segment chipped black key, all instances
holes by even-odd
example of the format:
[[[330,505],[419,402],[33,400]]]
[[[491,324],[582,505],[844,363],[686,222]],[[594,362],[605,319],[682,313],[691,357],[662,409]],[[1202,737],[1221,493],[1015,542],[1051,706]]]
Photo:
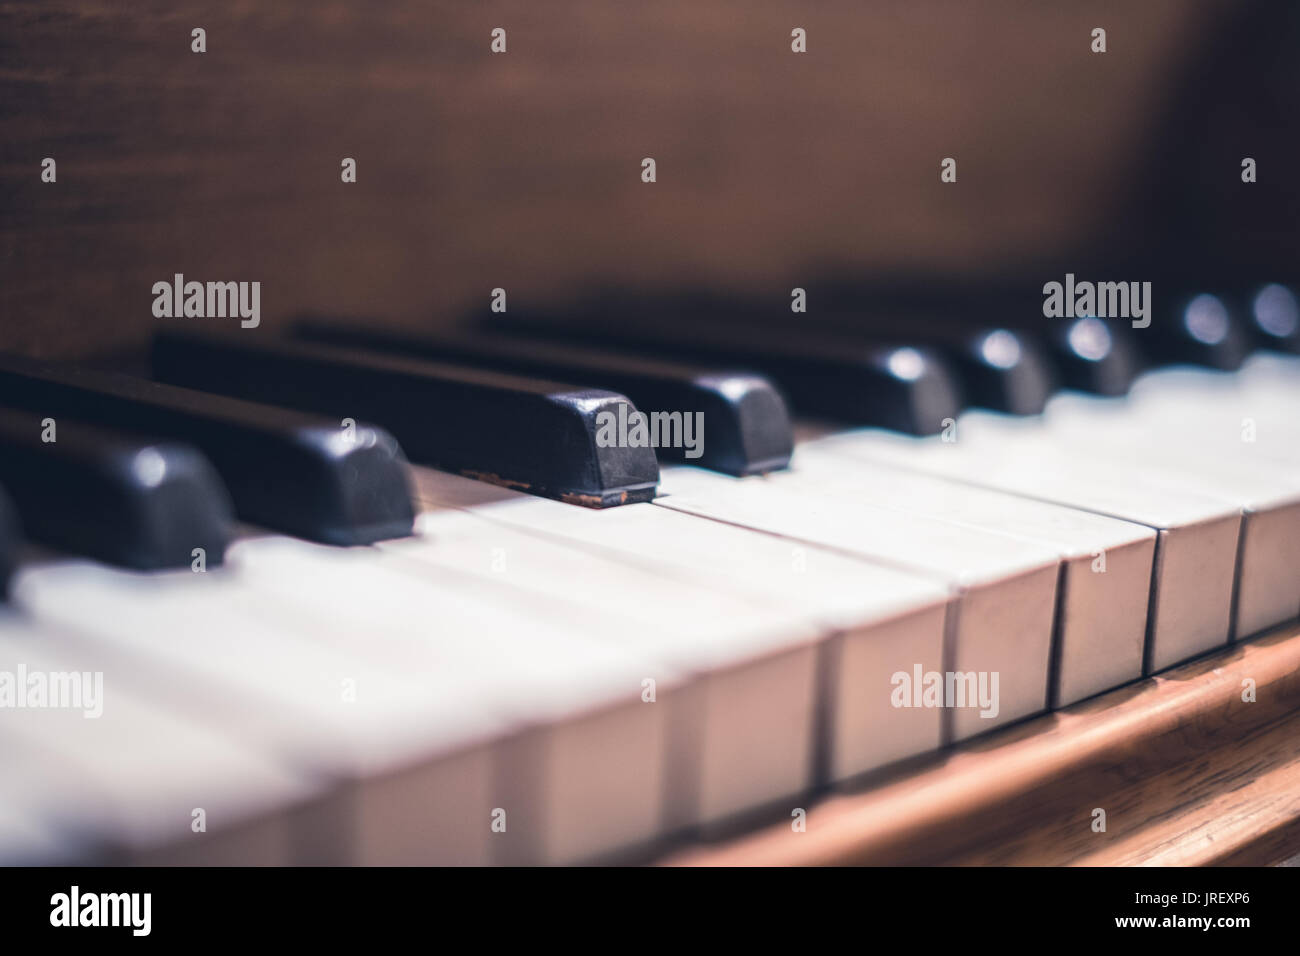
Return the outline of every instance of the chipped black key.
[[[298,536],[334,545],[358,545],[410,534],[414,513],[402,452],[395,439],[384,430],[360,423],[346,424],[294,410],[272,407],[116,374],[0,355],[0,404],[19,406],[55,416],[63,415],[109,427],[191,442],[212,461],[227,486],[241,519]]]
[[[21,542],[21,534],[18,520],[12,504],[7,493],[0,487],[0,600],[4,600],[8,593],[8,582],[16,566],[18,553]]]
[[[226,334],[166,331],[154,337],[153,356],[155,376],[167,382],[261,401],[374,421],[391,430],[413,460],[588,507],[604,507],[652,499],[659,480],[655,450],[617,426],[636,410],[624,396],[611,392],[422,360],[348,351],[334,346],[273,340],[237,331]]]
[[[1060,386],[1105,396],[1121,396],[1127,393],[1135,379],[1145,367],[1145,361],[1135,344],[1130,330],[1118,323],[1093,317],[1068,319],[1044,319],[1036,330],[1023,329],[1021,333],[1031,340],[1036,339],[1053,367],[1055,378]]]
[[[232,519],[229,498],[213,467],[197,449],[185,444],[147,439],[75,421],[70,417],[6,408],[0,410],[0,482],[13,497],[25,532],[32,540],[59,549],[139,570],[220,565],[223,557]]]
[[[1009,414],[1029,415],[1041,413],[1053,391],[1053,376],[1045,357],[1031,337],[1011,328],[987,327],[961,329],[955,326],[943,324],[921,329],[915,342],[936,349],[947,359],[960,378],[963,391],[969,403]]]
[[[944,361],[932,350],[907,346],[852,346],[801,336],[797,330],[782,331],[728,325],[665,314],[643,322],[622,321],[618,316],[533,314],[520,318],[514,315],[493,316],[492,326],[514,332],[696,362],[734,364],[752,368],[774,380],[798,414],[919,434],[937,434],[961,409],[958,381]]]
[[[479,366],[562,381],[578,382],[627,395],[659,431],[681,439],[659,444],[659,459],[677,460],[739,476],[787,467],[793,448],[792,425],[784,402],[772,383],[758,374],[641,358],[608,351],[529,338],[466,332],[433,333],[377,328],[352,321],[312,318],[296,322],[293,333],[308,340]]]

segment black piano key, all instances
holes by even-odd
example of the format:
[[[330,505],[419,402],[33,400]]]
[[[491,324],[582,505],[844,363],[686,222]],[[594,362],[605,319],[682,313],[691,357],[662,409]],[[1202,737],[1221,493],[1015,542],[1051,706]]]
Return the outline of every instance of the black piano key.
[[[1031,415],[1041,413],[1054,389],[1053,375],[1046,359],[1033,339],[1012,328],[985,327],[968,331],[936,330],[934,336],[926,335],[917,340],[939,350],[957,371],[965,394],[970,404],[1012,414]]]
[[[16,513],[7,493],[0,487],[0,600],[4,600],[8,594],[8,582],[17,564],[18,554],[21,543],[21,532]]]
[[[359,423],[345,428],[340,422],[304,413],[176,387],[128,376],[0,355],[0,403],[193,443],[213,462],[229,490],[241,519],[329,545],[358,545],[410,534],[414,513],[402,452],[395,439],[381,429]]]
[[[1148,328],[1135,330],[1135,338],[1152,364],[1194,364],[1222,370],[1236,370],[1241,366],[1253,345],[1240,316],[1234,314],[1228,300],[1210,292],[1176,293],[1163,298],[1157,286],[1154,305],[1155,313]]]
[[[194,567],[201,548],[204,567],[220,565],[229,537],[232,517],[229,498],[215,470],[198,450],[185,444],[139,437],[76,421],[70,417],[6,408],[0,410],[0,482],[13,496],[24,531],[32,540],[58,549],[141,570]]]
[[[1251,287],[1243,294],[1236,298],[1244,321],[1258,348],[1291,353],[1300,352],[1300,298],[1295,284],[1267,283]]]
[[[1052,363],[1059,383],[1065,387],[1106,396],[1122,396],[1128,392],[1134,380],[1147,364],[1137,347],[1131,330],[1115,322],[1092,317],[1045,320],[1039,334]]]
[[[163,381],[250,399],[374,421],[391,430],[413,460],[526,491],[591,507],[604,507],[652,499],[659,480],[654,450],[611,424],[636,410],[626,398],[615,393],[483,370],[373,353],[353,353],[335,346],[276,340],[239,331],[223,334],[167,330],[155,336],[153,348],[154,373]]]
[[[520,333],[668,358],[707,363],[734,364],[752,368],[773,380],[799,414],[917,434],[936,434],[960,412],[962,402],[957,377],[933,350],[908,346],[854,346],[801,336],[799,329],[773,330],[762,327],[729,326],[691,316],[656,315],[639,321],[577,313],[565,315],[534,313],[523,316],[503,314],[491,317],[489,327]]]
[[[770,381],[757,374],[634,357],[615,352],[525,338],[459,332],[437,333],[375,328],[358,322],[310,317],[295,324],[294,335],[319,342],[493,368],[504,371],[590,385],[627,395],[644,414],[664,413],[697,416],[698,448],[688,448],[681,442],[657,449],[660,459],[677,460],[739,476],[787,467],[793,448],[792,426],[784,401]]]

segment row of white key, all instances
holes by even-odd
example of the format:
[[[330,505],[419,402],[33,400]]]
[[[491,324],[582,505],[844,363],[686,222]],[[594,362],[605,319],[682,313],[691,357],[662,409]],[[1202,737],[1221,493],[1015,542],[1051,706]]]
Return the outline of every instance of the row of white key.
[[[443,520],[434,539],[396,542],[383,553],[324,549],[276,537],[239,543],[222,573],[145,577],[78,562],[25,571],[16,588],[18,602],[59,636],[48,641],[86,666],[126,675],[111,683],[270,747],[291,768],[331,782],[331,793],[310,819],[329,821],[334,840],[326,847],[294,847],[299,859],[330,860],[349,852],[364,862],[568,862],[639,843],[684,825],[723,821],[758,805],[808,790],[823,774],[848,777],[941,744],[937,712],[891,709],[889,675],[916,662],[931,670],[940,667],[946,595],[926,581],[820,554],[802,554],[762,538],[647,508],[641,512],[670,549],[699,526],[702,543],[720,541],[738,561],[824,598],[814,612],[801,602],[765,597],[755,603],[688,584],[677,567],[632,565],[501,527],[499,534],[460,543]],[[593,691],[617,685],[624,697],[632,675],[656,680],[658,700],[591,713]],[[630,649],[639,670],[598,676],[584,693],[573,685],[578,671]],[[487,808],[509,806],[512,828],[489,845],[456,837],[487,832]],[[459,801],[446,797],[450,783],[487,773],[496,792],[465,784]],[[475,707],[533,726],[509,737]],[[566,657],[563,631],[589,634],[608,654],[582,640]],[[818,733],[828,725],[846,728],[819,753]],[[524,680],[510,680],[522,657],[538,659]],[[359,691],[340,707],[339,687],[346,682]],[[595,514],[548,502],[560,516]],[[836,656],[835,677],[827,688],[826,655]],[[495,732],[490,760],[474,759]],[[552,589],[582,598],[541,600]],[[748,577],[756,593],[771,583]],[[510,571],[492,569],[499,553]]]
[[[1072,395],[1061,396],[1048,404],[1044,431],[1056,442],[1115,463],[1116,468],[1138,463],[1151,478],[1167,486],[1212,496],[1239,506],[1243,514],[1232,633],[1243,638],[1300,613],[1300,467],[1277,456],[1256,454],[1258,434],[1248,413],[1257,402],[1244,394],[1239,405],[1220,394],[1213,379],[1225,377],[1219,372],[1190,373],[1201,385],[1195,402],[1148,401],[1139,396],[1118,414],[1113,401]],[[1154,372],[1143,379],[1140,396],[1163,396],[1186,372]],[[1228,428],[1216,426],[1225,407],[1239,408]],[[1278,433],[1267,425],[1263,447],[1273,449],[1280,445]],[[1291,407],[1297,407],[1297,391],[1290,392]]]
[[[106,693],[135,693],[231,735],[269,748],[286,766],[329,783],[326,807],[311,810],[316,845],[295,848],[305,862],[550,862],[581,858],[592,848],[635,845],[654,833],[662,755],[657,710],[638,707],[642,663],[574,641],[566,634],[453,594],[408,587],[404,579],[361,568],[365,553],[337,552],[284,539],[248,543],[241,568],[162,583],[96,567],[75,566],[32,569],[19,578],[16,597],[67,656],[116,674]],[[305,592],[333,590],[337,603],[315,608],[266,599],[255,582],[273,580],[276,588],[291,588],[294,575]],[[410,627],[396,628],[381,615],[345,614],[346,606],[365,606],[372,598],[414,616]],[[622,801],[618,814],[588,814],[593,792]]]
[[[474,500],[475,488],[464,480],[417,468],[416,488],[426,504],[470,508],[478,515],[622,554],[625,560],[679,567],[681,575],[732,591],[751,581],[753,599],[779,599],[815,610],[805,591],[807,580],[790,574],[792,554],[804,554],[837,551],[860,558],[842,565],[833,579],[824,567],[817,572],[818,586],[844,594],[885,595],[898,586],[880,578],[884,574],[923,580],[953,599],[945,624],[945,666],[935,669],[914,654],[882,672],[884,681],[899,672],[961,671],[999,674],[999,698],[996,708],[967,707],[940,712],[953,718],[952,734],[961,738],[1045,709],[1059,558],[1054,552],[1033,543],[925,518],[875,509],[852,513],[852,506],[832,509],[812,496],[771,494],[761,482],[732,479],[690,469],[665,469],[662,497],[650,508],[626,508],[607,513],[582,512],[518,495],[497,495],[495,503]],[[737,552],[763,556],[770,570],[718,561],[727,536]],[[880,696],[881,681],[846,680],[840,696]],[[655,514],[655,509],[712,518],[746,527],[727,530],[701,522]],[[751,529],[772,532],[765,543]]]
[[[945,673],[976,674],[997,698],[981,707],[966,699],[944,708],[954,739],[962,739],[1046,709],[1059,565],[1057,553],[1036,543],[913,514],[903,514],[845,498],[833,500],[782,486],[779,481],[739,480],[689,468],[664,470],[657,506],[775,535],[810,546],[827,547],[926,576],[948,589],[955,599],[946,634]]]
[[[390,543],[386,548],[447,567],[465,567],[499,587],[512,584],[533,596],[545,590],[572,596],[586,615],[596,606],[633,613],[699,673],[710,674],[708,704],[687,732],[703,738],[694,823],[711,824],[779,796],[797,793],[826,780],[844,780],[941,745],[941,714],[935,710],[893,707],[891,678],[898,672],[941,670],[948,593],[927,579],[641,504],[596,513],[417,467],[414,481],[424,509],[420,525],[428,540]],[[802,694],[781,690],[813,664],[817,682],[805,708]],[[673,820],[687,823],[691,816],[677,812]]]
[[[1055,655],[1050,701],[1053,706],[1065,706],[1141,677],[1150,585],[1156,533],[1148,527],[1075,509],[878,465],[846,467],[842,457],[805,445],[792,472],[769,476],[766,483],[823,501],[836,512],[845,513],[854,501],[868,501],[890,510],[939,519],[954,524],[1010,536],[1055,550],[1061,562],[1056,618]]]
[[[967,414],[958,424],[957,441],[914,439],[872,431],[849,432],[816,441],[815,446],[858,466],[888,465],[1083,510],[1150,527],[1157,533],[1147,624],[1145,672],[1161,670],[1226,643],[1229,631],[1238,540],[1242,519],[1241,507],[1214,497],[1161,484],[1141,468],[1119,467],[1026,432],[1019,440],[979,433]]]

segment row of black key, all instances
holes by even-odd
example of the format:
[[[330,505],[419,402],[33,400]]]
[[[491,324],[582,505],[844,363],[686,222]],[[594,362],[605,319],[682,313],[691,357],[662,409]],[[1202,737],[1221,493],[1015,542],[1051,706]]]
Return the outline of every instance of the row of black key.
[[[154,341],[154,373],[169,385],[21,359],[0,359],[0,436],[5,454],[1,474],[35,539],[126,566],[146,568],[187,565],[200,550],[219,564],[229,525],[223,481],[241,518],[304,538],[345,546],[409,534],[413,516],[398,439],[419,461],[589,506],[603,507],[652,497],[659,473],[653,449],[599,439],[602,416],[625,421],[637,408],[700,416],[709,424],[708,441],[659,449],[659,456],[743,475],[785,466],[792,450],[789,415],[779,392],[761,375],[687,362],[733,360],[771,375],[804,414],[916,433],[935,432],[967,403],[1032,414],[1060,384],[1107,394],[1123,392],[1139,366],[1131,346],[1138,336],[1087,318],[1054,326],[1051,337],[1027,323],[977,326],[936,317],[872,318],[869,333],[852,310],[832,308],[817,332],[784,328],[749,309],[744,329],[705,318],[699,304],[658,304],[654,323],[613,320],[608,305],[557,316],[494,317],[493,332],[423,334],[366,328],[357,322],[306,319],[294,327],[295,339],[168,330]],[[1269,286],[1252,298],[1251,321],[1243,324],[1216,297],[1185,297],[1173,319],[1154,322],[1144,345],[1149,358],[1235,368],[1250,346],[1296,348],[1296,297],[1284,286]],[[17,551],[15,522],[0,499],[0,588]],[[44,421],[63,428],[62,443],[41,441]]]
[[[120,375],[13,357],[0,357],[0,406],[26,409],[54,419],[124,429],[195,445],[212,463],[230,492],[240,518],[327,544],[353,545],[408,534],[414,521],[401,451],[394,439],[383,430],[362,424],[350,426],[318,416],[249,403]]]
[[[654,449],[597,441],[601,413],[625,417],[636,411],[622,394],[430,363],[347,353],[339,349],[249,336],[177,333],[159,335],[153,354],[156,377],[201,386],[201,390],[19,358],[0,358],[0,406],[16,408],[11,439],[27,453],[9,456],[0,477],[14,488],[35,540],[132,567],[180,566],[201,548],[214,564],[221,562],[226,522],[214,511],[209,535],[192,533],[203,502],[224,503],[224,493],[203,456],[191,447],[113,434],[114,427],[191,443],[214,463],[242,519],[327,544],[355,545],[410,533],[414,516],[400,449],[388,432],[363,422],[378,417],[405,438],[418,460],[586,505],[603,506],[651,497],[659,478]],[[696,371],[686,380],[665,369],[615,362],[650,399],[664,399],[710,415],[720,440],[708,443],[710,460],[740,474],[786,465],[791,449],[790,422],[779,397],[762,379]],[[176,530],[150,550],[95,514],[105,496],[137,501],[132,526],[139,531]],[[71,467],[78,467],[70,484],[90,489],[93,508],[57,506],[69,488],[36,481],[42,468]],[[194,493],[186,496],[114,461],[134,455],[159,462],[159,474],[190,478]],[[38,440],[44,422],[63,429],[63,442]],[[339,418],[329,419],[293,409],[334,410]],[[206,492],[195,483],[198,469],[209,476]],[[271,401],[266,404],[227,397],[222,392]],[[184,457],[187,469],[164,461],[170,456]]]
[[[9,580],[18,563],[21,547],[21,534],[17,515],[9,497],[0,487],[0,601],[7,597]]]
[[[603,295],[566,312],[517,312],[483,315],[479,325],[521,337],[632,351],[671,359],[712,360],[737,356],[781,385],[800,414],[921,434],[932,433],[961,406],[975,405],[1013,414],[1036,414],[1056,388],[1066,387],[1104,395],[1123,395],[1143,368],[1185,362],[1223,370],[1237,369],[1254,348],[1300,352],[1300,312],[1293,287],[1277,284],[1231,288],[1218,295],[1206,292],[1166,293],[1174,284],[1160,281],[1144,328],[1133,328],[1130,319],[1044,318],[1039,297],[958,290],[931,297],[922,307],[839,286],[813,315],[694,295],[655,298]]]
[[[485,326],[518,335],[557,340],[576,345],[606,347],[677,361],[736,364],[762,372],[780,387],[795,411],[805,416],[852,423],[869,424],[913,434],[938,432],[943,420],[957,416],[964,402],[956,375],[936,350],[907,343],[848,345],[813,329],[778,328],[754,321],[727,322],[665,308],[652,320],[635,313],[599,310],[592,312],[505,314],[493,316]]]
[[[622,391],[643,407],[673,402],[705,408],[700,382],[718,362],[737,360],[776,381],[800,414],[918,434],[934,433],[968,404],[1013,414],[1037,414],[1057,387],[1075,388],[1102,395],[1123,395],[1143,367],[1187,361],[1216,368],[1235,369],[1253,347],[1296,349],[1300,344],[1294,292],[1275,283],[1245,295],[1192,294],[1157,298],[1160,308],[1147,329],[1129,328],[1127,322],[1086,317],[1060,321],[1026,318],[1024,304],[995,296],[967,297],[977,313],[975,322],[947,317],[932,304],[924,312],[852,310],[843,294],[814,322],[707,297],[619,299],[605,297],[565,313],[493,314],[474,331],[427,333],[377,328],[358,321],[307,319],[293,327],[296,336],[319,342],[596,384]],[[749,463],[725,449],[701,464],[738,475],[770,466],[771,462]],[[700,392],[683,400],[682,385]],[[666,392],[663,385],[671,380],[678,391]],[[956,299],[949,315],[960,312]]]

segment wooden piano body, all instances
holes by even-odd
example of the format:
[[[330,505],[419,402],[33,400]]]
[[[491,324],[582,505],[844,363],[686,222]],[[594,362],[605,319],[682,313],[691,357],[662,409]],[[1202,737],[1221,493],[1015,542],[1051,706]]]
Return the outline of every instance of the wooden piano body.
[[[247,5],[195,2],[121,4],[106,0],[9,1],[1,5],[0,278],[0,346],[32,354],[76,356],[140,345],[153,325],[151,285],[181,272],[202,280],[262,279],[268,323],[305,309],[423,322],[486,306],[495,287],[516,303],[558,303],[596,286],[693,287],[782,299],[828,275],[1002,276],[1054,278],[1094,261],[1119,262],[1176,246],[1222,269],[1292,267],[1300,214],[1294,189],[1294,64],[1295,14],[1288,4],[1109,0],[1087,4],[830,2],[795,9],[777,0],[658,3],[614,10],[598,0],[506,1],[470,8],[454,3]],[[1245,155],[1258,160],[1258,182],[1239,182]],[[807,30],[808,53],[790,52],[792,28]],[[490,52],[493,28],[507,28],[507,53]],[[1107,29],[1108,52],[1091,53],[1091,30]],[[940,182],[940,162],[957,159],[957,183]],[[657,183],[641,183],[643,158],[657,159]],[[57,160],[57,183],[42,183],[43,158]],[[206,53],[191,52],[192,29],[206,29]],[[342,183],[340,163],[356,159],[356,183]]]
[[[260,279],[268,325],[307,309],[382,316],[414,326],[451,321],[502,287],[516,303],[557,303],[591,288],[700,286],[778,299],[827,275],[1058,276],[1080,263],[1133,261],[1160,247],[1232,271],[1294,271],[1300,236],[1294,58],[1276,56],[1300,31],[1287,5],[1159,0],[1081,4],[833,2],[797,7],[771,0],[619,5],[597,2],[239,4],[0,1],[0,348],[42,357],[131,359],[154,327],[151,285],[178,272],[204,279]],[[1168,672],[808,801],[806,830],[767,816],[746,832],[673,847],[661,861],[692,864],[1274,864],[1300,853],[1300,637],[1291,625]],[[1109,51],[1094,55],[1088,41],[1093,27],[1107,29]],[[1258,182],[1240,182],[1241,157],[1258,160]],[[807,29],[808,53],[789,51],[793,27]],[[957,183],[939,181],[943,158],[957,158]],[[507,53],[491,53],[490,32],[507,30]],[[643,157],[657,160],[657,182],[640,179]],[[356,159],[356,183],[340,181],[343,159]],[[42,182],[43,158],[57,160],[57,181]],[[206,30],[206,52],[191,51],[192,29]]]

